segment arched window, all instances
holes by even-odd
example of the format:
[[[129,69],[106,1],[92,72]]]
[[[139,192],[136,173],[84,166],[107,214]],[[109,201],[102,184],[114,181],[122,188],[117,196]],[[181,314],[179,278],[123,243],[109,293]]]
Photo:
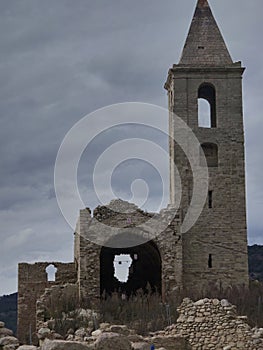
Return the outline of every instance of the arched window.
[[[54,282],[56,280],[56,276],[57,268],[52,264],[51,264],[47,266],[45,272],[46,270],[47,276],[47,281],[50,282]]]
[[[217,126],[216,119],[216,94],[215,89],[211,84],[205,83],[199,87],[198,94],[198,127],[214,128]]]
[[[210,167],[218,167],[218,147],[216,144],[212,143],[203,143],[201,146],[203,151],[206,158],[207,166]],[[206,164],[200,164],[204,166]]]
[[[128,296],[135,294],[138,290],[142,290],[146,294],[150,292],[157,292],[161,295],[162,287],[162,264],[160,252],[156,244],[152,241],[149,241],[140,245],[134,245],[129,247],[123,248],[102,247],[100,255],[100,287],[101,295],[110,295],[115,291],[119,292],[124,296]],[[131,244],[134,242],[138,242],[138,237],[129,233],[130,234],[122,233],[109,240],[111,246],[121,246],[119,242],[125,242]],[[149,286],[151,290],[149,291]]]

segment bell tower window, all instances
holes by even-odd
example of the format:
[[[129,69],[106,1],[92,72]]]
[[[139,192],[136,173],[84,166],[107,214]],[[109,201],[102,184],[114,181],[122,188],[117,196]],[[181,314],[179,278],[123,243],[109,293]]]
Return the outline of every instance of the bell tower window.
[[[210,128],[214,128],[217,126],[216,115],[216,92],[214,87],[210,84],[204,83],[199,87],[198,92],[198,125],[199,127]]]

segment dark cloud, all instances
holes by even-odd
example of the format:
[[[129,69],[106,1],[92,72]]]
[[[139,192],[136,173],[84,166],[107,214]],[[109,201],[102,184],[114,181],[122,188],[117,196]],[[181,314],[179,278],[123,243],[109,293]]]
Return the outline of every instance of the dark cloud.
[[[65,222],[58,209],[54,195],[53,173],[57,150],[67,131],[86,114],[109,104],[127,101],[141,101],[166,106],[166,94],[163,88],[169,66],[178,61],[191,19],[196,1],[168,0],[164,2],[145,0],[136,1],[122,0],[102,0],[98,2],[90,0],[47,0],[43,1],[27,0],[0,1],[0,153],[1,165],[0,169],[1,201],[0,209],[1,231],[1,243],[0,294],[16,291],[16,268],[18,261],[53,260],[72,260],[72,230]],[[247,181],[249,243],[263,243],[261,216],[263,204],[262,170],[263,128],[261,110],[263,73],[261,37],[263,0],[209,0],[234,60],[242,60],[247,69],[244,78],[244,104],[246,135]],[[151,174],[150,167],[145,164],[137,164],[134,174],[131,166],[120,166],[116,171],[113,181],[117,194],[129,197],[131,190],[126,187],[138,175],[148,181],[155,189],[152,199],[157,198],[160,191],[158,177]],[[101,147],[106,147],[114,138],[107,134],[98,144],[94,144],[92,153],[86,150],[80,166],[79,181],[85,203],[90,206],[96,205],[96,200],[87,185],[92,180],[85,163],[89,154],[89,162],[94,164]],[[122,136],[126,137],[127,131],[122,129]],[[163,141],[155,135],[155,140]]]

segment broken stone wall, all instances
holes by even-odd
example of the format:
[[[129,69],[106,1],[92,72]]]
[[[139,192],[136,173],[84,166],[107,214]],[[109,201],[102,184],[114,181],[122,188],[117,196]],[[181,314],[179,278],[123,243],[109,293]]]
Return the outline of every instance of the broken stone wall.
[[[77,278],[76,274],[75,263],[42,262],[32,264],[20,263],[18,267],[18,338],[23,343],[29,343],[32,338],[33,338],[36,331],[36,300],[45,292],[45,288],[49,288],[53,285],[62,285],[66,283],[76,283]],[[46,269],[49,265],[54,265],[57,269],[55,281],[48,281]]]
[[[161,261],[161,286],[162,294],[164,298],[182,286],[182,240],[180,234],[180,220],[179,215],[175,216],[175,212],[174,208],[167,208],[162,210],[159,214],[155,214],[157,219],[153,228],[148,222],[153,218],[153,214],[142,211],[134,205],[120,200],[110,202],[109,207],[102,206],[95,209],[92,217],[90,211],[86,209],[80,211],[80,216],[77,225],[75,237],[75,260],[78,267],[78,281],[80,296],[81,300],[86,300],[88,307],[94,307],[99,301],[101,293],[101,280],[102,273],[112,273],[113,266],[102,266],[106,271],[101,271],[101,258],[102,245],[110,241],[114,244],[119,244],[123,234],[132,242],[133,237],[153,237],[155,238],[146,240],[154,245],[158,251]],[[119,236],[111,235],[111,228],[117,227],[122,230]],[[158,226],[162,225],[166,229],[161,233],[157,235],[154,233],[161,230]],[[128,254],[129,249],[124,249],[122,253]],[[143,249],[140,248],[140,255],[144,254]],[[125,207],[129,207],[128,214],[125,210]],[[142,271],[146,276],[148,271]],[[116,211],[110,209],[115,206]],[[94,243],[101,241],[101,245]]]

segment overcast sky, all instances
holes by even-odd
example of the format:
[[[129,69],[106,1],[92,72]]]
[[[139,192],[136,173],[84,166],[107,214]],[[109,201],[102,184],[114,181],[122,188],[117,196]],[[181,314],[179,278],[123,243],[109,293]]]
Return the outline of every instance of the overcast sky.
[[[169,66],[178,62],[197,0],[132,0],[44,0],[0,0],[0,154],[1,160],[0,175],[0,228],[0,294],[15,292],[17,288],[17,263],[40,261],[71,261],[73,257],[73,234],[60,212],[54,193],[54,167],[57,151],[67,131],[86,114],[110,104],[129,101],[140,101],[167,107],[166,93],[163,87]],[[263,224],[262,220],[263,198],[262,172],[263,126],[261,101],[263,89],[262,24],[263,0],[210,0],[210,4],[224,36],[234,61],[242,60],[247,69],[244,76],[244,116],[245,122],[248,224],[249,244],[263,244]],[[116,192],[119,196],[127,194],[127,178],[131,175],[132,163],[118,168]],[[87,206],[94,207],[96,200],[89,193],[89,182],[85,183],[85,176],[79,176]],[[158,174],[151,175],[151,169],[142,167],[145,177],[158,184]],[[96,146],[109,142],[107,136]],[[81,163],[84,170],[86,156]],[[95,146],[93,155],[99,150]]]

